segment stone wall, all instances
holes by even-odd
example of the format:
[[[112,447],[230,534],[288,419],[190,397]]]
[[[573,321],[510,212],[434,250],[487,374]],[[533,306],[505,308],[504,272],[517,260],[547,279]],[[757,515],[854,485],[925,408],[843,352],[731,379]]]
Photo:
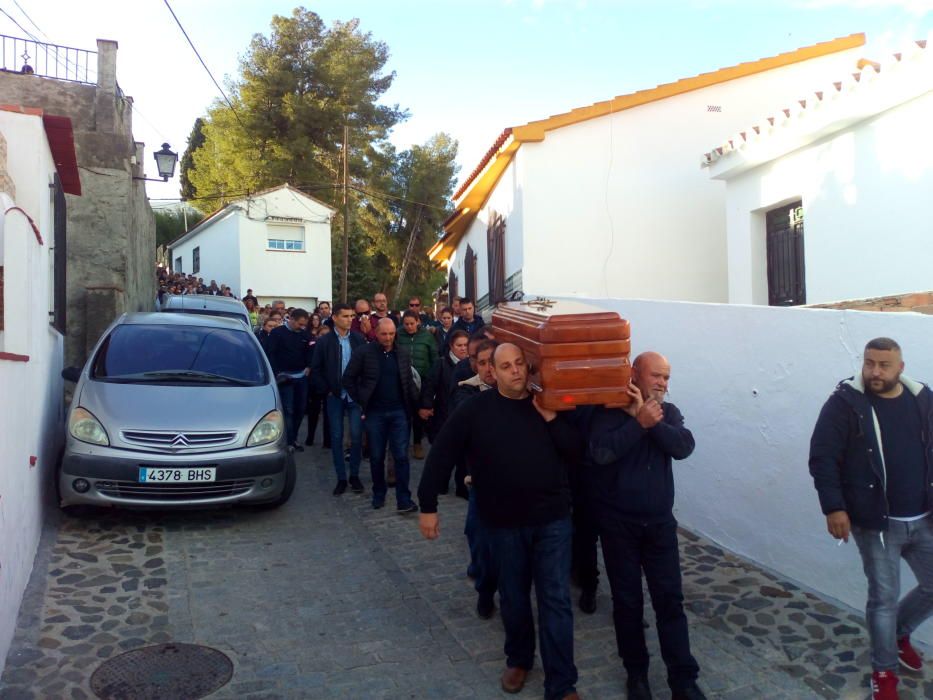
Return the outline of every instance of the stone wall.
[[[111,309],[108,314],[151,309],[156,292],[154,279],[155,223],[142,181],[133,181],[133,176],[142,175],[142,167],[130,163],[137,150],[132,131],[132,98],[123,95],[116,81],[116,42],[98,40],[98,85],[67,82],[30,75],[0,72],[0,102],[42,109],[47,113],[71,117],[83,196],[67,195],[67,331],[65,339],[65,365],[82,365],[86,358],[86,349],[93,346],[101,329],[114,318],[99,318],[102,308]],[[110,305],[89,307],[87,298],[91,291],[103,287],[109,288],[115,296]],[[87,317],[89,311],[95,314],[93,320]]]
[[[812,308],[820,308],[867,311],[900,312],[909,311],[933,315],[933,291],[927,291],[857,300],[850,300],[818,305],[812,305]]]

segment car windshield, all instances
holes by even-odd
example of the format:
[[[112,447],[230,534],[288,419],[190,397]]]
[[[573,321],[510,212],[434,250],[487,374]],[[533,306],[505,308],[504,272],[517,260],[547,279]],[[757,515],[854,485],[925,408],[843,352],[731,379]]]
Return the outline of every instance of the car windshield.
[[[103,381],[127,383],[188,383],[251,386],[265,384],[268,380],[265,366],[258,347],[247,331],[195,326],[153,325],[124,324],[116,327],[105,340],[95,359],[91,374],[93,378]]]

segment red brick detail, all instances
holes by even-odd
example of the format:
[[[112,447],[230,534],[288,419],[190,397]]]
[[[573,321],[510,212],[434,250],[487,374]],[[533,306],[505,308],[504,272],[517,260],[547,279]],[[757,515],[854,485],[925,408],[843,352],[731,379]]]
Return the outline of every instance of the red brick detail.
[[[18,206],[14,206],[7,209],[4,213],[14,212],[18,212],[25,216],[30,225],[39,244],[44,245],[43,239],[37,226],[28,213]]]
[[[35,467],[37,463],[37,456],[30,456],[29,458],[29,462],[30,468]]]
[[[890,312],[913,312],[933,315],[933,291],[926,291],[857,300],[849,300],[826,304],[813,305],[814,308],[822,308],[848,310],[877,311]]]
[[[4,352],[0,352],[0,360],[12,361],[17,362],[28,362],[30,358],[28,355],[23,355],[12,353]]]

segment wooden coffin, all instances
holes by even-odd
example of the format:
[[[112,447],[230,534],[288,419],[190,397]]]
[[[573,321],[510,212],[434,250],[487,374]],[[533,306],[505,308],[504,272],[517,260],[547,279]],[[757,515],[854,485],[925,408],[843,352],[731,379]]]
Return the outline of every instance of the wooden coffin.
[[[496,341],[514,343],[523,349],[531,366],[531,382],[540,386],[543,406],[553,410],[568,410],[580,405],[603,404],[626,404],[630,401],[626,391],[631,379],[630,350],[630,324],[616,313],[573,301],[538,302],[511,302],[499,305],[493,313],[492,322]]]

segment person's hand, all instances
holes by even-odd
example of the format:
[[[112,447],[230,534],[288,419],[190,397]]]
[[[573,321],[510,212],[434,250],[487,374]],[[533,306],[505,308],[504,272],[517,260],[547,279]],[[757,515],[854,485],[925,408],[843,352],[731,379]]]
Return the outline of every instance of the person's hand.
[[[365,421],[366,417],[365,414],[361,414],[361,421]]]
[[[543,407],[540,402],[540,398],[538,394],[533,395],[533,405],[538,412],[546,422],[552,422],[557,416],[557,412],[553,410]]]
[[[365,335],[370,333],[372,329],[371,321],[369,316],[365,316],[361,318],[360,325],[361,332]]]
[[[305,368],[303,372],[304,376],[306,377],[310,376],[311,371],[310,368]]]
[[[470,475],[466,475],[463,480],[464,484],[464,485],[469,487],[472,486],[472,476]]]
[[[433,409],[425,409],[423,408],[418,410],[418,415],[420,419],[425,421],[429,418],[434,415]]]
[[[648,429],[653,427],[663,420],[663,410],[660,404],[654,399],[648,399],[641,408],[636,415],[636,419],[643,428]]]
[[[437,330],[437,328],[433,326],[429,326],[427,330],[432,334],[436,334]]]
[[[851,529],[851,525],[849,517],[846,511],[840,511],[830,512],[826,517],[827,521],[827,527],[829,534],[838,540],[848,541]]]
[[[639,388],[631,381],[625,393],[631,398],[628,404],[622,407],[627,414],[634,418],[636,417],[644,404],[644,399]]]
[[[436,539],[440,536],[439,523],[439,518],[437,513],[421,513],[419,516],[419,528],[424,538],[430,540]]]

